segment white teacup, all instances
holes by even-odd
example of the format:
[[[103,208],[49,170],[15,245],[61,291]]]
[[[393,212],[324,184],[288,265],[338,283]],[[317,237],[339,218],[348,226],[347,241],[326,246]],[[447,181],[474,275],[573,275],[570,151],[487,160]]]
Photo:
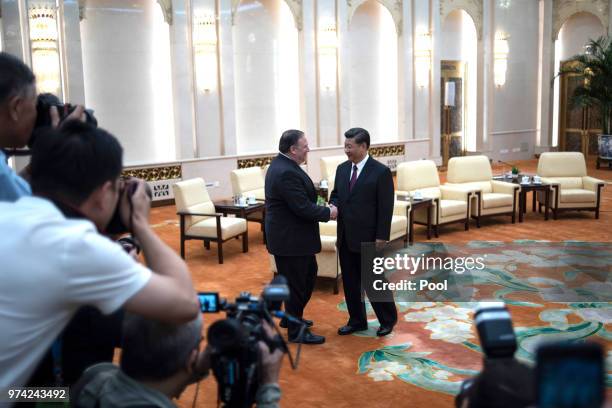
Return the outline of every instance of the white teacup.
[[[540,184],[541,182],[541,177],[536,175],[536,176],[533,177],[533,182],[536,184]]]
[[[321,180],[319,184],[320,188],[328,188],[328,181],[326,180]]]
[[[413,198],[416,199],[422,199],[422,193],[419,191],[415,191],[413,194]]]
[[[248,197],[248,203],[251,204],[256,204],[257,202],[256,197],[252,196]]]
[[[529,182],[529,176],[523,176],[522,179],[521,183],[522,182],[524,184],[528,184]]]
[[[238,201],[238,205],[243,206],[247,205],[247,202],[245,197],[240,197]]]

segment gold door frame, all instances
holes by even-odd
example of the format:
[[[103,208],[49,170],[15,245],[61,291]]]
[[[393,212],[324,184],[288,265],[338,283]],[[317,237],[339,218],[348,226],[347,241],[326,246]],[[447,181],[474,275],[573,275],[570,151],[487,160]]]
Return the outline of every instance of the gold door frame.
[[[582,77],[578,74],[572,73],[568,73],[560,76],[559,93],[559,110],[558,139],[560,151],[566,151],[569,147],[567,142],[568,134],[577,134],[580,138],[580,150],[586,158],[597,155],[597,138],[601,131],[595,124],[597,120],[597,112],[594,112],[592,108],[580,108],[579,117],[578,123],[568,127],[568,119],[570,112],[569,100],[571,96],[569,93],[569,82],[571,78]],[[561,61],[561,68],[570,68],[575,67],[577,61],[573,60]]]

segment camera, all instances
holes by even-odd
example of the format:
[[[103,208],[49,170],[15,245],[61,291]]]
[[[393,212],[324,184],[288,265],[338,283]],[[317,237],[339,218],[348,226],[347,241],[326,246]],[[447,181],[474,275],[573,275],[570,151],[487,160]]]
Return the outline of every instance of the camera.
[[[198,293],[202,312],[214,312],[218,310],[226,312],[226,319],[216,321],[208,329],[208,342],[211,347],[211,367],[218,384],[218,396],[224,407],[235,408],[249,407],[254,404],[256,392],[259,385],[259,349],[257,344],[260,340],[267,344],[271,352],[278,348],[287,353],[287,345],[279,334],[271,338],[266,333],[263,326],[263,320],[273,325],[272,314],[279,312],[282,302],[289,299],[289,289],[285,281],[277,278],[264,288],[261,298],[256,297],[247,292],[243,292],[235,299],[235,303],[229,303],[224,300],[219,301],[218,294],[206,292]]]
[[[130,177],[128,177],[123,179],[122,189],[119,194],[120,198],[115,209],[113,216],[106,228],[105,232],[110,235],[122,234],[131,232],[131,225],[125,226],[121,218],[120,211],[121,201],[123,194],[127,194],[130,207],[130,218],[131,220],[132,204],[132,197],[135,192],[138,185],[137,180]],[[152,198],[152,191],[149,185],[145,183],[145,191],[149,198]]]
[[[42,128],[49,127],[52,125],[50,109],[53,105],[57,108],[59,116],[61,122],[76,109],[76,105],[66,104],[62,103],[58,97],[50,93],[43,93],[37,96],[37,117],[34,128],[34,131],[28,143],[28,147],[32,147],[37,137],[37,130]],[[84,110],[86,124],[87,123],[96,127],[98,126],[97,120],[94,116],[93,110],[89,109]]]
[[[517,348],[517,343],[515,334],[513,329],[511,317],[503,302],[483,302],[478,308],[475,313],[475,322],[483,350],[487,358],[512,358]]]

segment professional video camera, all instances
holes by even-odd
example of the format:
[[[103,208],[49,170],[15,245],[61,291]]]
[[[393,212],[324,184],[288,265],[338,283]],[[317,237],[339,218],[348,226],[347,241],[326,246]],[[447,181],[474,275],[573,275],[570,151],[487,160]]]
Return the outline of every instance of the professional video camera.
[[[219,299],[218,293],[200,292],[199,296],[202,312],[209,313],[225,311],[227,315],[226,319],[216,321],[208,329],[208,342],[212,349],[211,364],[214,375],[218,383],[219,399],[224,407],[233,408],[251,407],[254,403],[256,392],[259,385],[259,349],[257,344],[260,340],[267,344],[271,352],[278,348],[288,353],[287,345],[279,333],[271,339],[266,333],[263,326],[264,321],[275,327],[272,317],[285,317],[294,322],[301,324],[299,320],[280,312],[281,303],[289,299],[289,290],[285,278],[279,275],[264,289],[260,299],[244,291],[236,299],[234,304]]]

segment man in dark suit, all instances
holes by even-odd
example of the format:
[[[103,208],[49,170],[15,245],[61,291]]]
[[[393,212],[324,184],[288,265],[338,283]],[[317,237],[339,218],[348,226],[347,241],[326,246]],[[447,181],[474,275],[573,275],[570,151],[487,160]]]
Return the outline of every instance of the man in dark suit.
[[[389,168],[368,155],[370,136],[366,129],[352,128],[345,133],[345,152],[349,160],[339,165],[336,172],[334,188],[329,201],[338,208],[337,244],[339,248],[339,253],[345,298],[350,318],[348,323],[337,331],[339,335],[347,335],[357,331],[366,330],[368,326],[365,305],[363,300],[364,290],[368,295],[380,324],[377,335],[384,336],[391,333],[397,321],[397,312],[391,292],[376,292],[377,297],[386,299],[386,302],[373,302],[371,292],[372,288],[367,284],[364,289],[361,284],[361,244],[365,242],[374,242],[378,245],[389,240],[394,203],[394,188],[392,176]]]
[[[310,298],[314,288],[317,271],[317,264],[315,254],[321,251],[321,246],[318,222],[326,222],[337,217],[337,208],[316,205],[317,194],[311,179],[299,166],[305,162],[309,150],[307,139],[301,130],[287,130],[282,134],[279,144],[279,154],[272,162],[267,171],[265,182],[265,200],[266,206],[265,227],[268,250],[274,257],[278,272],[287,278],[291,298],[285,305],[286,312],[295,318],[302,319],[304,309]],[[324,344],[325,337],[313,334],[308,328],[299,338],[300,324],[288,322],[288,336],[290,341],[308,344]],[[312,326],[312,321],[302,320],[308,326]]]

